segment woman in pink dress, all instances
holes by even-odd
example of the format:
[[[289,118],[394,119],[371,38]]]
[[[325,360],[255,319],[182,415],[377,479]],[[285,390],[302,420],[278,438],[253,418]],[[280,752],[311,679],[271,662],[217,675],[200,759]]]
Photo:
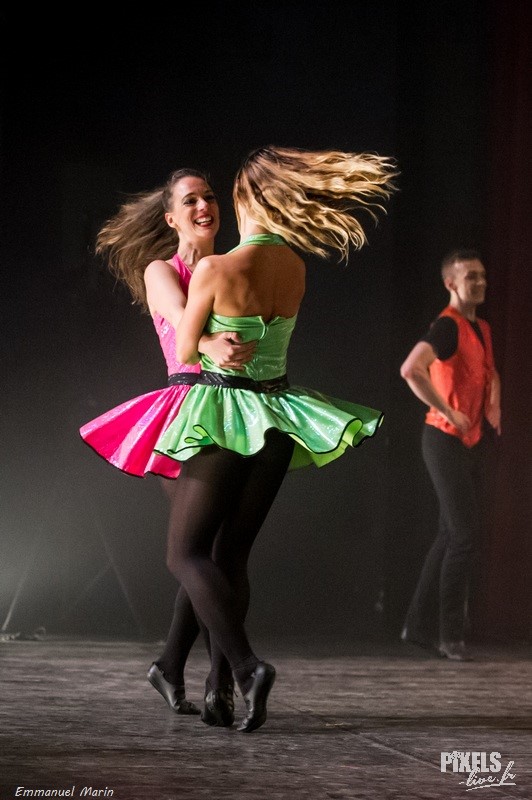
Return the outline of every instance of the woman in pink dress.
[[[175,350],[175,331],[185,307],[190,278],[199,258],[214,254],[214,241],[219,228],[219,209],[216,197],[205,175],[195,169],[181,169],[172,173],[164,186],[153,191],[133,195],[102,228],[97,237],[96,252],[105,258],[112,273],[127,286],[134,302],[151,315],[166,363],[169,377],[181,373],[199,372],[199,364],[185,365],[177,361]],[[130,399],[83,425],[80,430],[81,438],[108,462],[127,474],[143,477],[151,473],[175,480],[181,471],[179,462],[154,452],[155,444],[177,415],[190,386],[168,382],[168,386]],[[177,594],[172,621],[164,650],[148,671],[148,679],[175,712],[181,714],[199,714],[201,709],[186,699],[184,681],[185,663],[199,632],[198,622],[186,592],[181,587]],[[238,333],[225,332],[202,336],[200,350],[221,367],[240,370],[252,357],[255,347],[253,343],[240,344]],[[216,663],[224,680],[232,674],[221,653]],[[203,720],[209,724],[218,724],[218,719],[212,720],[207,708]],[[203,629],[210,656],[214,658],[207,631]],[[164,479],[165,489],[170,496],[173,484]]]

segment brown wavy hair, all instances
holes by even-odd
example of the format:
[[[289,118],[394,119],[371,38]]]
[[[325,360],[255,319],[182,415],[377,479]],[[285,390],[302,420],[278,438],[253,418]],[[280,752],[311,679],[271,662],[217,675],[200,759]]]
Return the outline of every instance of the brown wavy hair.
[[[144,311],[148,311],[144,279],[144,272],[149,263],[156,259],[168,260],[176,251],[178,244],[176,233],[166,222],[164,214],[172,210],[172,197],[175,184],[185,177],[198,177],[210,185],[207,175],[196,169],[182,168],[171,173],[164,185],[154,190],[129,195],[116,214],[106,222],[99,231],[96,238],[95,253],[105,259],[112,274],[121,281],[126,284],[135,303],[140,305]]]

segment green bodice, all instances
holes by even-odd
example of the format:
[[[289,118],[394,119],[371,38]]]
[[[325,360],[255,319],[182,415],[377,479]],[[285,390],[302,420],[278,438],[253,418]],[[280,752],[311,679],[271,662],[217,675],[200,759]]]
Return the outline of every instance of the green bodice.
[[[266,323],[261,316],[234,317],[212,314],[207,321],[206,329],[208,333],[216,333],[226,331],[239,333],[242,341],[257,340],[257,346],[252,360],[246,365],[244,371],[228,370],[215,365],[208,356],[202,355],[201,364],[204,370],[213,371],[226,374],[236,374],[256,380],[266,380],[286,374],[287,368],[287,352],[291,337],[296,324],[297,316],[286,318],[278,316]]]

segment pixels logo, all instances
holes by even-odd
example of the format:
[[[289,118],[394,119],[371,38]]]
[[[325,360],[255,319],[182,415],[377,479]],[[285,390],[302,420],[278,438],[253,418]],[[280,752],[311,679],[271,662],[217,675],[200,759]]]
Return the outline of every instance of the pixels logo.
[[[440,772],[467,773],[467,778],[458,782],[469,791],[479,789],[506,786],[515,786],[515,775],[511,771],[514,767],[514,761],[509,761],[503,769],[501,753],[493,751],[489,753],[480,751],[459,751],[455,750],[451,752],[441,752],[440,765]]]

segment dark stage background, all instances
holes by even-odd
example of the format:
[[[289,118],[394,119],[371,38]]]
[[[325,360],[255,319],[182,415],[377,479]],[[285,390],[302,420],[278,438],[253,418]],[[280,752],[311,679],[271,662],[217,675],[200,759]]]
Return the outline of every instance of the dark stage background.
[[[237,233],[230,201],[231,181],[243,155],[262,144],[375,151],[398,158],[401,186],[380,226],[368,229],[370,245],[344,265],[309,260],[308,292],[291,350],[290,380],[385,410],[385,421],[376,439],[324,469],[289,474],[253,553],[251,630],[275,635],[396,635],[436,523],[436,503],[419,454],[424,409],[398,375],[401,361],[448,299],[439,277],[439,258],[452,246],[477,246],[484,255],[490,286],[483,313],[493,324],[496,356],[503,383],[503,435],[494,447],[493,474],[473,612],[474,633],[480,638],[531,639],[530,458],[530,151],[530,5],[526,2],[354,2],[220,3],[210,10],[189,8],[185,19],[172,8],[147,7],[137,19],[111,23],[90,8],[80,23],[36,10],[26,22],[14,11],[4,12],[4,38],[34,35],[4,71],[1,155],[2,183],[2,441],[0,621],[4,631],[123,636],[163,636],[170,620],[175,585],[164,564],[167,501],[158,479],[127,477],[95,456],[78,436],[79,426],[115,404],[165,384],[164,368],[153,328],[92,255],[95,232],[126,194],[159,186],[173,169],[186,165],[207,169],[220,196],[223,222],[216,249],[221,252],[236,244]]]

